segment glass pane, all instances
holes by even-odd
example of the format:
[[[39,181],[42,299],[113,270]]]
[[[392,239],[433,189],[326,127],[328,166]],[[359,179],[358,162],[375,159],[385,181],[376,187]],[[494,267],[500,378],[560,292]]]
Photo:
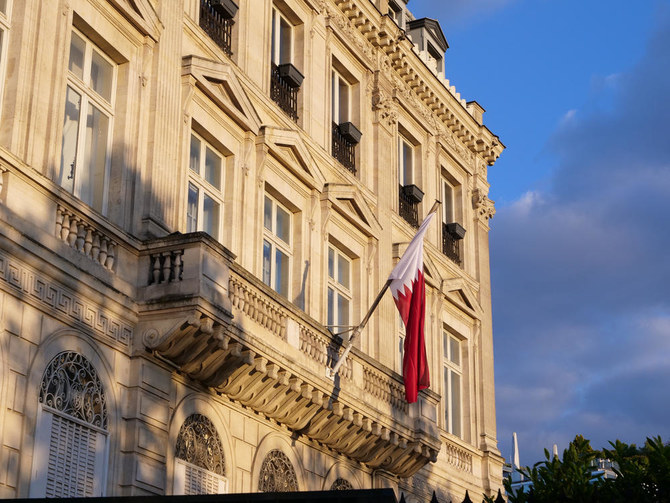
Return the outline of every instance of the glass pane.
[[[276,207],[276,223],[275,234],[283,241],[288,244],[290,243],[290,214],[278,205]]]
[[[327,325],[332,326],[335,324],[334,317],[334,292],[330,286],[327,290]]]
[[[205,170],[205,180],[218,189],[221,187],[221,171],[222,161],[221,157],[208,147],[206,147]]]
[[[451,374],[451,394],[452,426],[451,433],[460,437],[461,435],[461,412],[460,408],[461,400],[461,376],[453,372]]]
[[[68,69],[78,77],[83,80],[84,55],[85,51],[85,41],[75,33],[72,33],[69,58]]]
[[[204,194],[203,209],[203,230],[216,239],[220,238],[218,234],[219,225],[220,205],[206,194]]]
[[[328,273],[329,277],[334,279],[334,250],[331,248],[329,248],[328,253]]]
[[[288,256],[278,249],[276,249],[275,256],[275,290],[279,293],[287,297],[288,297],[289,275],[289,260]]]
[[[263,267],[262,274],[263,282],[269,286],[272,286],[271,281],[271,271],[272,273],[271,264],[271,245],[268,241],[264,240],[263,243]]]
[[[460,347],[460,343],[457,339],[452,336],[450,339],[450,358],[453,363],[459,366],[461,362]]]
[[[349,300],[342,295],[338,294],[338,319],[339,317],[338,323],[339,325],[348,326],[349,324]]]
[[[79,128],[81,101],[81,96],[68,86],[66,93],[65,111],[64,118],[60,168],[56,182],[68,191],[73,192]]]
[[[403,141],[402,143],[403,165],[403,177],[402,184],[407,185],[412,183],[412,164],[413,160],[412,153],[413,155],[412,148],[407,142]]]
[[[449,334],[445,331],[443,331],[443,356],[445,359],[449,358]]]
[[[280,64],[290,63],[292,62],[291,33],[291,26],[285,19],[280,17],[280,52],[279,56],[280,60]]]
[[[199,173],[200,159],[200,147],[201,143],[199,139],[192,135],[190,145],[190,160],[189,165],[190,169],[196,173]]]
[[[109,125],[109,118],[98,109],[89,104],[87,117],[86,130],[85,157],[85,163],[78,181],[80,199],[89,204],[99,211],[102,211],[106,162]]]
[[[92,89],[109,102],[111,102],[111,98],[113,74],[113,68],[111,64],[100,55],[97,51],[93,50],[91,65],[91,76],[90,85]]]
[[[350,264],[348,259],[342,255],[338,253],[337,257],[338,263],[338,277],[337,279],[338,283],[348,289],[350,286]]]
[[[449,371],[446,367],[443,370],[443,402],[445,410],[445,429],[450,432],[450,413],[451,405],[449,397],[450,388],[449,381]]]
[[[339,116],[340,122],[347,122],[350,120],[349,115],[349,86],[343,79],[339,78],[338,80],[339,88]]]
[[[197,215],[198,207],[198,188],[191,183],[189,183],[188,199],[187,210],[187,232],[196,232],[198,229]]]
[[[453,209],[453,190],[451,186],[445,181],[443,184],[443,193],[444,223],[450,223],[454,222]]]
[[[276,64],[280,64],[277,57],[277,34],[276,32],[277,12],[273,7],[272,12],[272,35],[271,39],[272,41],[271,54],[272,62]]]
[[[264,200],[264,227],[272,232],[272,209],[273,203],[271,199],[266,196]]]
[[[339,124],[339,109],[338,105],[339,99],[338,95],[339,89],[338,84],[337,86],[338,77],[336,73],[332,72],[331,86],[332,104],[331,110],[332,116],[332,120],[334,123]]]

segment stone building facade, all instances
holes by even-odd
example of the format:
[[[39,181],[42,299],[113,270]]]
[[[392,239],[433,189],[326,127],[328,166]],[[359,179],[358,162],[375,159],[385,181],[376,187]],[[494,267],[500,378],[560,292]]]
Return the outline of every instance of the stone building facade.
[[[411,501],[425,500],[436,489],[439,498],[461,500],[464,494],[495,494],[502,482],[502,460],[496,445],[488,232],[494,209],[488,195],[487,171],[505,147],[482,123],[483,109],[475,102],[465,102],[444,77],[445,37],[435,20],[413,18],[404,1],[391,0],[0,0],[0,497],[171,494],[392,487]],[[432,385],[411,406],[404,401],[400,369],[403,332],[390,295],[386,295],[335,381],[325,378],[349,326],[359,322],[435,199],[443,201],[440,222],[430,228],[425,242],[426,334]]]

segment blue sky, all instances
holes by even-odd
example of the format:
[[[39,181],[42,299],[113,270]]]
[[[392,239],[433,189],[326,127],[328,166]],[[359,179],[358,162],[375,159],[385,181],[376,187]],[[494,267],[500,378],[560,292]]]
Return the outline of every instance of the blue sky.
[[[518,432],[522,464],[534,464],[555,442],[561,451],[576,434],[583,434],[597,448],[616,438],[641,445],[647,436],[660,435],[670,441],[670,178],[670,0],[621,1],[617,0],[411,0],[408,6],[416,17],[438,18],[450,46],[445,57],[447,77],[466,100],[477,100],[486,110],[485,123],[508,148],[489,171],[490,197],[496,201],[497,214],[491,222],[491,248],[498,431],[499,449],[510,458],[512,431]]]

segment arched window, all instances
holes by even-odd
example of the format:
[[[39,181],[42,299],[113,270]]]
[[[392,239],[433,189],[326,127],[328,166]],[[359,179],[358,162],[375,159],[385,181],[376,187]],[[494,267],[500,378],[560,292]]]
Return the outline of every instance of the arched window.
[[[259,484],[258,488],[259,492],[287,492],[298,491],[297,476],[295,470],[288,457],[281,451],[276,449],[269,452],[266,456],[261,467],[259,477]]]
[[[331,486],[330,490],[352,490],[353,488],[352,484],[347,480],[342,478],[337,478],[333,483]]]
[[[200,414],[192,414],[184,422],[179,432],[176,444],[176,453],[174,490],[175,494],[218,494],[227,492],[227,480],[225,476],[225,460],[221,441],[213,422],[205,416]]]
[[[86,497],[103,495],[106,475],[108,417],[104,389],[95,369],[86,358],[76,352],[61,352],[52,359],[44,372],[40,387],[38,411],[30,497]]]

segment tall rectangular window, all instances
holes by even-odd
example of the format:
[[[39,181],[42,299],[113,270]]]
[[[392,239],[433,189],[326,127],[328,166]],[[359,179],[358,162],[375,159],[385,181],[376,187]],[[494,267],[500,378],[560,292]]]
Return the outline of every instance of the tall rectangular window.
[[[399,139],[399,167],[398,172],[400,186],[409,185],[413,183],[414,152],[414,146],[405,138],[401,136]]]
[[[72,31],[68,65],[60,167],[56,180],[61,186],[98,211],[105,212],[107,183],[110,159],[111,141],[111,128],[114,110],[113,106],[116,71],[116,65],[89,40],[80,33]]]
[[[339,124],[351,121],[350,114],[351,93],[350,86],[346,79],[335,70],[332,70],[332,120],[335,124]]]
[[[291,23],[274,7],[272,9],[272,61],[275,65],[279,65],[293,62],[293,28]]]
[[[447,330],[443,330],[443,393],[442,393],[444,408],[445,429],[450,433],[462,438],[462,352],[461,348],[462,342]]]
[[[336,333],[342,331],[341,328],[350,326],[352,296],[351,287],[352,262],[348,257],[335,247],[329,245],[328,252],[328,275],[327,298],[328,307],[327,312],[327,325]]]
[[[192,132],[190,143],[189,176],[187,211],[187,232],[204,231],[219,241],[221,237],[222,208],[223,204],[222,184],[224,160],[223,156],[202,138]]]
[[[290,211],[272,197],[266,195],[264,199],[264,228],[262,274],[263,282],[288,299],[289,295],[291,256],[291,249],[292,215]]]
[[[443,178],[442,183],[442,197],[443,219],[443,223],[447,224],[455,222],[454,201],[454,189],[453,185],[449,182]]]

